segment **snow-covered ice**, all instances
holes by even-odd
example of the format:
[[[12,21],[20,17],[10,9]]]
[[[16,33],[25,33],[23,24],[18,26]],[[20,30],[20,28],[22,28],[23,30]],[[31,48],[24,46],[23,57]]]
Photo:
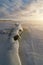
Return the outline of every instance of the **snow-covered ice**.
[[[24,27],[27,27],[27,29],[24,28],[24,30],[21,36],[21,39],[19,39],[19,45],[21,46],[19,47],[19,55],[20,55],[20,60],[21,60],[22,65],[43,65],[43,25],[38,25],[38,24],[28,24],[27,26]],[[10,59],[8,59],[8,56],[5,55],[7,54],[6,47],[8,42],[9,43],[9,41],[8,41],[8,34],[0,34],[0,63],[1,65],[8,65],[9,62],[10,62]],[[0,26],[3,31],[3,26],[5,30],[5,28],[9,28],[10,27],[11,28],[13,26],[7,23],[6,25],[7,25],[7,26],[4,26],[3,23],[1,23],[1,26]],[[8,26],[10,26],[8,27]],[[25,24],[24,24],[25,25]],[[27,26],[28,26],[28,27]],[[12,57],[13,58],[13,57]],[[7,60],[7,61],[6,61]],[[7,62],[8,62],[8,63]]]

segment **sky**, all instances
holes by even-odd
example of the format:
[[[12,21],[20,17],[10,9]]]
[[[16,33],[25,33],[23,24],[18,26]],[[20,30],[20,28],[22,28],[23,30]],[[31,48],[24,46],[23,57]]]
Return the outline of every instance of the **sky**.
[[[43,20],[43,0],[0,0],[0,19],[7,19],[20,20],[20,21],[23,20],[40,20],[38,19]]]

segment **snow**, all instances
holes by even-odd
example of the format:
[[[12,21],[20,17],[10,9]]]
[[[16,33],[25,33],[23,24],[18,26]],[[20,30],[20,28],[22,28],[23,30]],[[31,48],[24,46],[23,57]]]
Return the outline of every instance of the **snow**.
[[[42,25],[38,25],[38,24],[28,24],[28,27],[27,26],[24,26],[27,27],[27,29],[24,28],[24,30],[22,34],[21,39],[19,39],[20,48],[19,48],[19,55],[20,55],[20,59],[21,59],[22,65],[43,65],[43,26]],[[6,51],[6,45],[9,41],[8,41],[8,34],[6,35],[5,34],[3,35],[3,34],[0,34],[0,63],[1,65],[8,65],[8,63],[4,61],[6,61],[5,59],[7,59],[9,62],[10,60],[8,60],[8,57],[5,56],[5,53],[7,53],[7,52],[5,52]],[[23,25],[25,25],[24,23]],[[4,64],[4,62],[6,63]],[[3,23],[2,23],[3,24]],[[10,24],[9,25],[10,25]],[[4,52],[5,52],[5,53]]]

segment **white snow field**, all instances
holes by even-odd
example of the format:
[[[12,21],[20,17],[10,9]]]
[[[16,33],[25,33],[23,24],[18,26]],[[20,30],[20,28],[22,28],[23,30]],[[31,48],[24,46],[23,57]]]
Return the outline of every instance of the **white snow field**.
[[[24,30],[21,36],[21,39],[19,39],[19,46],[20,44],[19,50],[19,54],[21,62],[22,65],[43,65],[43,25],[41,24],[23,24],[24,28]],[[0,65],[12,65],[8,63],[13,62],[11,60],[13,57],[10,59],[9,60],[8,52],[7,52],[9,49],[9,47],[7,51],[6,52],[7,45],[9,46],[8,42],[9,43],[10,43],[8,38],[8,34],[6,34],[2,33],[1,35],[0,33]],[[0,22],[0,30],[4,30],[5,28],[9,28],[8,29],[12,27],[13,24],[6,22],[8,23],[4,22]],[[14,51],[15,53],[15,50]],[[9,52],[10,52],[10,51],[9,50]],[[14,61],[14,60],[13,59],[13,61]]]

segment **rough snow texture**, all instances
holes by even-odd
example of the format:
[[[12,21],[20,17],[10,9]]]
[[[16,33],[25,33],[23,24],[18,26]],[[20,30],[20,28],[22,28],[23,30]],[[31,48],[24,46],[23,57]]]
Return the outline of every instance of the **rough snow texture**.
[[[24,32],[23,31],[22,38],[19,40],[19,43],[20,43],[19,54],[20,55],[20,59],[21,59],[22,65],[43,65],[43,26],[42,25],[37,25],[37,24],[36,25],[28,24],[28,29],[27,30],[24,30]],[[10,59],[8,59],[9,57],[5,55],[8,54],[6,50],[7,43],[9,43],[9,41],[7,39],[8,38],[8,35],[2,35],[0,34],[0,63],[1,65],[8,65],[9,62],[10,62]],[[6,59],[8,60],[6,61]],[[13,58],[13,57],[11,59]],[[9,50],[9,49],[8,50]],[[7,62],[8,62],[8,63]]]

